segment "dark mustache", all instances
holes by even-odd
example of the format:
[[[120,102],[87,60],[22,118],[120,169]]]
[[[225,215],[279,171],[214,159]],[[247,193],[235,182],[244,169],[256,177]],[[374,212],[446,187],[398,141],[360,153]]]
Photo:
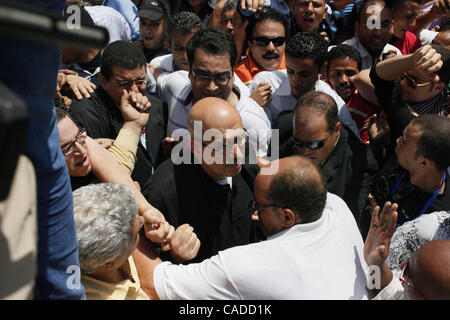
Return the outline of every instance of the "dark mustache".
[[[350,89],[352,88],[351,84],[347,82],[348,83],[342,83],[338,84],[337,88],[338,87],[340,89]]]
[[[262,57],[265,58],[279,58],[279,54],[278,54],[275,52],[268,52],[264,53]]]

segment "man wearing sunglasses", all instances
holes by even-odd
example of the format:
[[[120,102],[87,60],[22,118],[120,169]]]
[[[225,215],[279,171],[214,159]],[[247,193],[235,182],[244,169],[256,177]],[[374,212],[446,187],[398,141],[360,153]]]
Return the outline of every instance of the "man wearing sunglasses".
[[[344,101],[327,83],[319,79],[319,73],[326,59],[327,51],[327,42],[316,32],[299,32],[292,37],[286,44],[286,70],[279,70],[268,72],[263,71],[256,75],[253,83],[250,89],[253,92],[260,82],[265,82],[269,83],[272,89],[271,101],[263,108],[269,119],[273,128],[279,129],[280,145],[290,139],[292,132],[292,120],[293,110],[298,99],[310,90],[323,92],[333,97],[338,107],[339,119],[359,137],[359,132]]]
[[[151,106],[148,123],[143,127],[137,152],[137,159],[132,176],[134,180],[143,185],[156,167],[165,157],[162,151],[161,141],[165,136],[165,125],[162,102],[158,99],[145,93],[147,81],[145,56],[135,45],[122,41],[117,41],[108,45],[103,52],[100,76],[101,87],[96,89],[89,99],[85,98],[72,104],[69,110],[70,117],[80,126],[84,127],[91,138],[103,138],[116,139],[124,121],[120,109],[121,100],[124,92],[143,95],[144,102],[150,102]]]
[[[449,174],[450,158],[450,145],[448,137],[450,136],[450,121],[443,116],[441,99],[448,100],[443,91],[450,78],[450,63],[448,51],[444,47],[427,45],[422,47],[413,54],[395,57],[381,62],[370,71],[370,78],[375,89],[375,93],[381,107],[386,114],[390,130],[390,138],[385,163],[389,164],[384,172],[374,179],[372,193],[376,203],[380,204],[391,201],[398,203],[398,225],[434,211],[450,210],[450,189],[446,180]]]
[[[282,70],[286,68],[284,50],[289,27],[287,18],[281,13],[272,8],[268,8],[261,12],[257,18],[253,15],[246,30],[247,34],[247,42],[248,48],[245,59],[235,66],[234,70],[237,76],[248,86],[250,86],[255,75],[262,71]]]
[[[360,140],[338,120],[337,108],[334,100],[326,94],[318,92],[310,92],[300,98],[294,112],[293,133],[291,141],[281,147],[280,158],[294,154],[300,154],[310,159],[319,167],[325,179],[328,191],[337,195],[345,201],[352,212],[364,237],[368,229],[369,217],[363,214],[367,204],[367,199],[371,186],[371,179],[378,171],[377,163],[370,149],[366,148]]]

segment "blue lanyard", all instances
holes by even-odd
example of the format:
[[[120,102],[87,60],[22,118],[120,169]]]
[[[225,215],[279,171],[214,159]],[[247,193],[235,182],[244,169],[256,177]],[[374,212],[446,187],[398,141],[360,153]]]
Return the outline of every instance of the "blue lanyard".
[[[443,181],[439,187],[435,192],[428,200],[425,205],[419,213],[415,218],[415,219],[419,217],[424,213],[426,212],[426,211],[431,205],[436,198],[440,191],[446,180],[446,173],[444,170],[444,176]],[[405,176],[406,176],[407,172],[405,171],[397,181],[391,192],[392,195],[394,195]]]

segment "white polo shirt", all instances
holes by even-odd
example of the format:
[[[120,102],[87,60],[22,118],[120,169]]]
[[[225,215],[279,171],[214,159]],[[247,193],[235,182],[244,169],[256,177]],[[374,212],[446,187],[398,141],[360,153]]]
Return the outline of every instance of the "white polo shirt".
[[[321,218],[311,223],[299,224],[272,236],[264,241],[247,245],[234,247],[220,252],[211,258],[199,263],[184,265],[175,265],[169,262],[164,262],[155,268],[153,277],[155,289],[160,298],[173,300],[186,299],[192,300],[199,299],[229,300],[241,299],[245,300],[316,299],[354,299],[359,300],[368,298],[366,289],[367,267],[363,254],[363,241],[353,216],[344,201],[335,195],[328,193],[326,205]]]
[[[255,89],[260,82],[268,82],[272,88],[272,100],[267,106],[263,107],[271,123],[272,127],[274,127],[278,116],[282,111],[289,110],[294,110],[297,100],[291,93],[291,89],[286,70],[279,70],[275,71],[265,71],[258,73],[255,77],[250,89],[251,93]],[[339,95],[325,82],[321,80],[317,80],[315,84],[315,91],[326,93],[334,99],[337,105],[339,120],[355,133],[356,136],[359,137],[359,131],[345,103]]]
[[[188,76],[188,71],[180,70],[158,78],[157,82],[158,90],[162,95],[162,100],[167,103],[169,117],[167,131],[168,135],[172,134],[174,130],[181,128],[187,129],[188,114],[192,106],[192,93],[191,82]],[[236,75],[234,77],[234,89],[240,96],[239,101],[235,107],[242,119],[244,129],[246,129],[249,134],[250,141],[254,143],[260,142],[256,153],[259,157],[267,154],[268,145],[271,135],[271,128],[269,120],[263,109],[252,99],[249,96],[249,90]]]

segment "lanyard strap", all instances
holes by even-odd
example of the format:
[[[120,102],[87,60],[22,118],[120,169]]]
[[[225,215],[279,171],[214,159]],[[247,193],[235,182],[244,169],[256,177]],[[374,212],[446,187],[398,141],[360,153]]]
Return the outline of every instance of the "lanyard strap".
[[[428,199],[425,205],[419,213],[415,218],[415,219],[421,216],[429,208],[436,198],[439,193],[440,190],[444,184],[446,180],[446,173],[444,170],[444,175],[442,183],[432,196]],[[401,183],[405,177],[407,173],[407,171],[405,171],[397,181],[391,192],[392,195],[394,195],[398,189]]]
[[[440,190],[444,184],[446,179],[446,173],[444,170],[444,176],[443,181],[439,187],[435,192],[428,200],[427,202],[423,208],[416,217],[417,218],[423,214],[431,205],[439,193]]]

